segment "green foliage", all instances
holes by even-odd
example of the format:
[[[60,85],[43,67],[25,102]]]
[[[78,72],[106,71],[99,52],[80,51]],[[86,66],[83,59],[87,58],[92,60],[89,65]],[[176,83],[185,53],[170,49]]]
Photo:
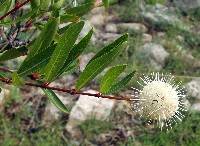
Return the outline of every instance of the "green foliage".
[[[31,8],[33,9],[37,9],[40,5],[40,0],[31,0]]]
[[[69,111],[69,110],[62,102],[58,97],[52,90],[46,89],[42,89],[43,91],[47,96],[51,102],[52,103],[59,109],[63,112],[66,113],[70,112]]]
[[[51,56],[55,49],[56,45],[53,45],[49,47],[43,51],[34,56],[30,58],[27,57],[21,65],[17,72],[20,76],[24,76],[29,74],[40,70],[47,64],[50,59]]]
[[[23,85],[22,81],[31,77],[31,80],[36,80],[34,82],[41,84],[53,82],[55,80],[65,73],[69,73],[73,70],[77,69],[79,64],[78,58],[84,51],[87,47],[92,37],[93,29],[90,30],[83,38],[79,38],[81,32],[84,26],[84,21],[82,20],[82,16],[88,13],[96,7],[102,6],[109,7],[110,0],[103,0],[103,4],[97,5],[95,0],[88,0],[81,2],[77,6],[71,7],[71,3],[61,0],[32,0],[29,4],[31,7],[24,11],[19,11],[20,14],[16,13],[17,18],[13,19],[10,15],[5,14],[13,4],[13,0],[4,0],[0,5],[0,14],[7,16],[4,20],[0,20],[0,25],[12,31],[4,33],[7,34],[14,34],[21,30],[17,28],[22,26],[27,34],[34,33],[28,37],[24,37],[20,45],[10,44],[6,46],[4,50],[2,49],[2,53],[0,57],[1,62],[10,60],[24,55],[28,55],[26,57],[20,65],[17,71],[14,70],[12,77],[13,85]],[[128,39],[128,34],[125,34],[113,42],[106,46],[94,56],[86,66],[85,70],[81,73],[79,78],[76,83],[76,89],[80,90],[82,88],[92,80],[114,61],[114,60],[122,51],[123,45]],[[123,69],[115,70],[116,76],[109,74],[105,78],[101,88],[103,93],[110,92],[112,86],[112,92],[116,91],[124,87],[128,82],[125,80],[130,79],[130,75],[121,80],[120,82],[114,81],[124,70],[125,66],[121,68]],[[61,110],[68,113],[68,110],[52,90],[44,89],[45,94],[49,97],[50,101]],[[22,34],[16,34],[13,40],[21,40],[20,38]],[[14,23],[17,27],[15,31],[11,29]],[[2,77],[10,77],[10,73],[7,75],[2,74]],[[32,77],[37,74],[37,78]],[[60,28],[64,23],[64,27]],[[108,76],[112,76],[110,80]],[[110,86],[108,91],[108,86]],[[12,46],[12,48],[8,47]]]
[[[109,1],[111,0],[103,0],[104,5],[107,9],[109,6]]]
[[[16,86],[20,86],[24,84],[24,82],[20,76],[15,72],[12,74],[12,84]]]
[[[93,57],[87,65],[83,72],[81,74],[77,82],[76,87],[77,89],[81,89],[84,86],[90,81],[97,75],[107,67],[119,54],[122,50],[122,48],[121,46],[127,41],[128,37],[127,33],[109,45],[104,48]]]
[[[75,23],[66,30],[66,31],[61,37],[53,53],[49,62],[45,68],[44,70],[45,80],[46,81],[51,81],[59,72],[59,71],[63,66],[66,60],[66,58],[68,58],[70,52],[75,42],[78,37],[78,36],[84,25],[84,23],[82,20],[81,22]]]
[[[165,131],[161,132],[158,132],[154,134],[151,134],[147,132],[146,131],[145,135],[139,137],[139,140],[145,143],[143,144],[145,145],[152,145],[156,146],[165,145],[169,146],[174,145],[193,146],[197,146],[200,144],[199,140],[200,136],[200,132],[199,131],[200,127],[198,123],[199,123],[200,117],[199,113],[190,113],[187,118],[188,119],[183,120],[182,124],[177,124],[173,129],[166,133]]]
[[[59,17],[57,18],[52,17],[52,18],[49,19],[49,20],[42,31],[40,35],[35,41],[30,48],[30,51],[28,55],[28,58],[31,58],[42,51],[49,46],[52,42],[56,33],[60,19]]]
[[[167,3],[166,2],[166,0],[146,0],[144,1],[148,4],[154,5],[158,3],[163,4]]]
[[[43,10],[47,10],[49,8],[51,1],[52,0],[40,0],[40,9]]]
[[[94,138],[94,136],[107,131],[112,129],[113,127],[112,123],[108,121],[104,121],[98,120],[94,118],[90,118],[92,119],[87,120],[83,123],[80,126],[80,128],[86,138],[89,139]]]
[[[92,2],[88,2],[90,3],[87,3],[80,5],[79,6],[68,9],[64,12],[67,14],[69,14],[80,17],[84,15],[90,11],[94,6],[94,3]]]
[[[7,0],[3,1],[3,3],[0,3],[0,16],[7,12],[8,12],[12,5],[13,1],[14,0]]]
[[[126,86],[133,77],[135,73],[135,71],[129,74],[121,80],[115,84],[111,87],[108,93],[113,93],[118,91]]]
[[[21,56],[26,54],[28,50],[25,46],[21,46],[23,47],[16,48],[12,48],[4,52],[0,57],[0,62],[9,60],[14,59]]]
[[[93,30],[90,30],[86,36],[77,44],[73,47],[69,54],[69,56],[60,70],[56,77],[57,77],[63,73],[64,72],[68,71],[70,69],[70,65],[73,65],[74,63],[74,59],[75,61],[78,57],[84,50],[87,46],[92,36],[93,32]]]
[[[121,65],[115,66],[109,69],[102,79],[100,88],[100,92],[104,93],[108,93],[110,88],[111,88],[112,85],[116,82],[117,78],[125,69],[127,65],[125,64],[123,65]]]

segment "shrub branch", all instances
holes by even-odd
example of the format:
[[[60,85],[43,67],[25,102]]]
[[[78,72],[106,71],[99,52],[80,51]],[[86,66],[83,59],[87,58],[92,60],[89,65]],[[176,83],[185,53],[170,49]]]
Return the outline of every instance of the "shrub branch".
[[[79,91],[75,89],[71,89],[61,88],[50,86],[47,84],[38,84],[29,82],[25,82],[24,85],[27,86],[36,87],[44,89],[48,89],[61,92],[67,93],[73,95],[84,95],[96,97],[100,98],[104,98],[118,100],[124,100],[129,101],[132,100],[128,97],[120,96],[113,96],[103,95],[100,93],[93,94],[91,93],[87,93],[80,91]],[[7,84],[12,84],[12,80],[8,78],[0,77],[0,81]],[[5,72],[9,72],[12,73],[12,71],[6,68],[4,68],[0,67],[0,70]]]
[[[18,10],[25,5],[31,1],[32,0],[28,0],[24,1],[24,2],[20,4],[16,4],[14,8],[11,10],[7,12],[7,13],[0,17],[0,20],[2,20],[6,17],[10,15],[12,13]]]

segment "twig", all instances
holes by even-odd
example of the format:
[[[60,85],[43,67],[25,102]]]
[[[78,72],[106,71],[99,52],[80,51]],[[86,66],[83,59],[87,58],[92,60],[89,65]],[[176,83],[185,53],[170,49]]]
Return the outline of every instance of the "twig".
[[[0,17],[0,20],[2,20],[9,15],[14,12],[18,10],[25,5],[31,1],[32,0],[26,0],[26,1],[20,4],[18,4],[11,10],[7,12],[7,13]]]
[[[29,86],[41,88],[46,89],[54,90],[56,91],[68,93],[72,95],[84,95],[96,97],[101,98],[113,99],[118,100],[124,100],[129,101],[132,100],[128,97],[118,96],[119,97],[113,96],[102,95],[101,93],[94,94],[88,93],[87,93],[75,90],[76,89],[71,89],[59,88],[50,86],[43,84],[38,84],[27,82],[25,83],[24,84],[24,85]],[[0,81],[5,83],[7,84],[11,84],[12,82],[12,80],[7,78],[2,78],[1,76]]]

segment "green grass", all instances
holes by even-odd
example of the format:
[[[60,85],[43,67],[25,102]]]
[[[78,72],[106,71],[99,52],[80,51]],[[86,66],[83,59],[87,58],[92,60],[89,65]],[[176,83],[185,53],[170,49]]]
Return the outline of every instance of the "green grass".
[[[80,128],[85,138],[90,139],[90,140],[96,136],[102,133],[107,132],[113,128],[113,126],[111,122],[107,121],[103,121],[97,120],[94,118],[87,120],[83,123],[80,126]]]
[[[133,138],[130,137],[126,142],[120,144],[122,145],[119,146],[131,146],[136,144],[136,142],[140,144],[142,146],[185,146],[199,146],[200,144],[200,140],[199,142],[200,136],[200,127],[199,123],[200,119],[200,113],[191,113],[187,115],[187,116],[183,121],[175,126],[171,130],[167,131],[166,130],[162,131],[156,130],[158,131],[147,130],[142,133],[139,135]]]

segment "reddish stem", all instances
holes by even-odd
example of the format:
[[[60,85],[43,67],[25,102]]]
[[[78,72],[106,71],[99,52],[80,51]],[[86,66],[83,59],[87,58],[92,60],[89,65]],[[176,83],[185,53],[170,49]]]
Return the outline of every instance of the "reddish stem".
[[[30,83],[31,82],[26,82],[25,85],[27,86],[38,87],[40,88],[53,90],[63,92],[68,93],[72,95],[84,95],[96,97],[103,98],[112,99],[119,100],[123,100],[130,101],[130,98],[121,96],[115,97],[117,96],[112,96],[102,95],[98,93],[96,94],[87,93],[75,90],[76,89],[67,89],[55,87],[47,86],[43,84],[42,85],[38,84]],[[12,80],[11,79],[3,78],[1,76],[0,81],[5,83],[7,84],[11,84],[12,82]]]
[[[11,10],[7,12],[7,13],[0,17],[0,20],[2,20],[9,15],[14,12],[18,10],[25,5],[31,1],[32,0],[26,0],[26,1],[20,4],[16,4],[14,8]]]
[[[131,98],[122,96],[117,96],[119,97],[113,96],[103,95],[100,93],[95,94],[87,93],[75,90],[76,89],[69,89],[54,87],[50,86],[47,84],[38,84],[27,82],[24,84],[27,86],[37,87],[45,89],[55,90],[56,91],[68,93],[72,95],[84,95],[96,97],[101,98],[113,99],[118,100],[122,100],[131,101]],[[7,78],[2,78],[1,76],[0,81],[5,83],[7,84],[11,84],[12,82],[12,80]],[[13,72],[11,71],[10,70],[6,68],[1,68],[0,66],[0,70],[2,71],[9,72]]]

